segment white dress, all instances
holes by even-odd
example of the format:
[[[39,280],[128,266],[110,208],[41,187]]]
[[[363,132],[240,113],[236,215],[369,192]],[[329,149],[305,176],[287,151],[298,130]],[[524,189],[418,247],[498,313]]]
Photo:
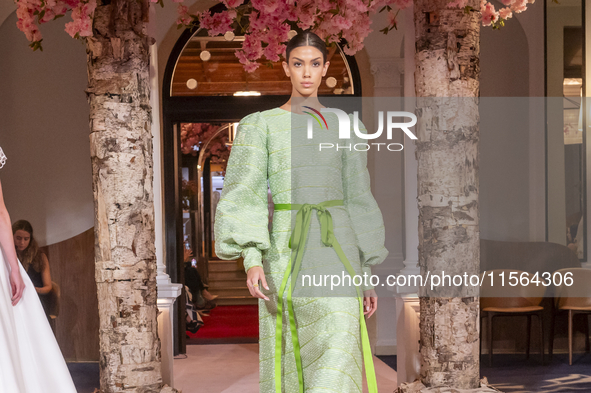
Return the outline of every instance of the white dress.
[[[15,307],[11,304],[10,266],[5,262],[5,255],[0,248],[0,296],[0,393],[76,393],[76,389],[33,284],[20,262],[19,267],[25,286],[22,298]],[[4,164],[6,159],[0,147],[0,169]]]

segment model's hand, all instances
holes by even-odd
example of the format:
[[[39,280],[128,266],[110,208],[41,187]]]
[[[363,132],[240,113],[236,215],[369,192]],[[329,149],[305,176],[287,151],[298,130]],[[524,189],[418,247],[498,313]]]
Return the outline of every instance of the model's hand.
[[[363,300],[364,308],[364,315],[367,315],[367,318],[370,318],[377,309],[377,304],[378,298],[376,293],[374,289],[364,291],[364,302]]]
[[[262,293],[260,289],[259,285],[263,285],[265,289],[269,290],[269,288],[266,281],[264,272],[262,267],[258,266],[254,266],[248,270],[247,275],[247,285],[250,292],[253,297],[263,299],[269,301],[269,298]]]
[[[10,275],[10,279],[12,294],[12,305],[15,306],[20,300],[24,291],[25,285],[20,273],[18,269],[13,269]]]
[[[184,248],[184,262],[186,262],[190,261],[193,255],[193,253],[191,249]]]

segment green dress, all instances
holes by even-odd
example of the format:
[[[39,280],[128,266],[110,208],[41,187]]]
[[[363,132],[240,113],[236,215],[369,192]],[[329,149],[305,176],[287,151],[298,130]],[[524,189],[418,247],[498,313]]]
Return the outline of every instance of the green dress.
[[[328,201],[342,200],[344,205],[327,208],[333,219],[334,234],[356,274],[371,273],[370,266],[382,263],[388,253],[384,245],[385,236],[382,214],[371,193],[366,152],[345,149],[319,149],[319,142],[346,145],[361,142],[352,131],[352,141],[338,140],[337,116],[326,115],[327,126],[314,122],[314,139],[308,139],[306,130],[308,115],[294,114],[280,108],[250,114],[241,120],[228,163],[222,194],[217,207],[215,223],[216,253],[221,259],[236,259],[243,255],[246,270],[254,266],[263,266],[269,289],[259,288],[271,301],[259,300],[259,337],[260,393],[276,392],[276,345],[278,293],[291,260],[290,238],[297,212],[283,209],[274,211],[271,231],[269,231],[268,188],[275,204],[317,204]],[[361,392],[363,364],[359,301],[349,286],[333,287],[304,286],[300,278],[306,275],[316,278],[329,272],[342,276],[344,268],[334,249],[323,244],[320,224],[313,213],[297,287],[293,288],[293,313],[299,346],[304,391],[308,393],[325,392]],[[283,325],[281,341],[281,392],[292,393],[301,392],[290,328],[288,309],[283,295]],[[361,132],[366,129],[360,124]]]

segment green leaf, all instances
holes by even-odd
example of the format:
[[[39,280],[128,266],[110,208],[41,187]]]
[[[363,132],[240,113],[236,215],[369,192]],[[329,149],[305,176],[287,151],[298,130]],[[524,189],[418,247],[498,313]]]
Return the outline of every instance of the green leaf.
[[[54,20],[65,16],[64,14],[59,14],[55,16],[54,19]]]
[[[468,5],[464,7],[464,12],[465,14],[469,14],[470,11],[473,10],[473,7],[472,7]]]
[[[40,21],[44,16],[46,11],[44,9],[39,15],[38,20]]]
[[[30,47],[35,51],[39,49],[40,51],[44,51],[43,50],[41,43],[42,40],[38,40],[40,41],[36,41],[29,44],[29,48]]]

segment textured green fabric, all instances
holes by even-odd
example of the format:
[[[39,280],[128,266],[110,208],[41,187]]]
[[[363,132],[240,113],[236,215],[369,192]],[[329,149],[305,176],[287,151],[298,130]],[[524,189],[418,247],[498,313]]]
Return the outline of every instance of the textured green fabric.
[[[235,259],[243,255],[246,270],[254,266],[263,266],[270,290],[261,289],[271,301],[259,300],[260,392],[274,393],[274,357],[278,291],[290,257],[289,241],[296,211],[276,211],[273,216],[272,233],[268,232],[268,214],[267,193],[269,184],[274,204],[316,204],[331,200],[344,200],[344,206],[329,207],[334,223],[334,234],[356,273],[370,272],[368,267],[382,262],[388,253],[384,246],[384,227],[381,213],[371,193],[367,168],[367,153],[351,150],[318,151],[318,139],[306,140],[306,115],[293,114],[278,107],[271,110],[252,114],[241,120],[228,163],[224,187],[217,207],[215,224],[216,254],[223,259]],[[358,298],[347,288],[330,292],[330,296],[317,297],[307,288],[295,288],[292,300],[301,352],[305,393],[333,391],[341,393],[362,391],[362,364]],[[323,245],[318,220],[312,219],[300,275],[343,271],[343,265],[333,249]],[[284,393],[298,392],[298,379],[286,304],[283,309],[282,381]],[[316,124],[314,130],[323,140],[337,142],[338,132],[336,117],[326,116],[330,132]]]
[[[290,326],[293,342],[294,354],[296,361],[300,393],[304,393],[303,375],[300,352],[300,347],[292,301],[292,293],[291,289],[296,287],[303,255],[306,251],[305,244],[312,217],[312,213],[316,211],[321,230],[321,238],[324,245],[333,248],[351,277],[355,276],[355,271],[342,250],[335,236],[332,216],[328,208],[336,206],[344,206],[343,200],[324,201],[319,204],[275,204],[275,210],[297,210],[296,222],[292,232],[289,245],[292,250],[291,258],[284,275],[278,295],[278,304],[275,351],[275,379],[276,393],[281,393],[282,389],[281,365],[282,361],[281,351],[282,323],[282,298],[287,287],[287,300]],[[363,360],[365,368],[369,393],[377,393],[377,384],[368,334],[364,316],[363,301],[363,295],[360,288],[356,288],[359,302],[359,317]],[[291,276],[290,286],[286,284]]]

